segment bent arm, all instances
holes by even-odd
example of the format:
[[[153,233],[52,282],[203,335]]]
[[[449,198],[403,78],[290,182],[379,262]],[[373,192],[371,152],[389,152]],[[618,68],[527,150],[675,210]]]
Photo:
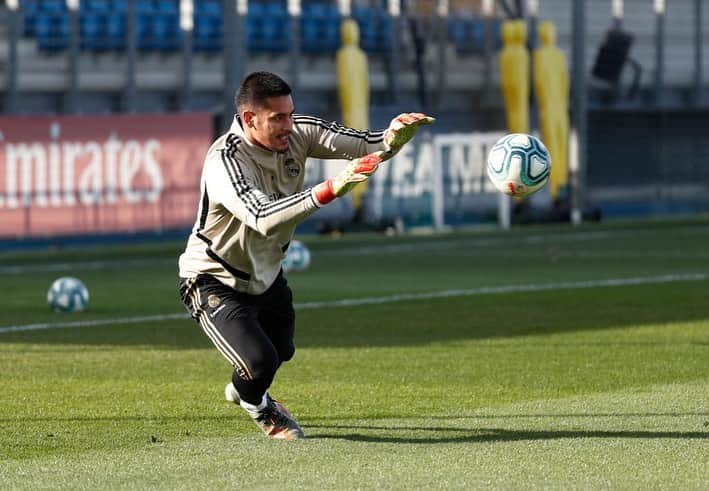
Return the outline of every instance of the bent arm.
[[[271,198],[261,190],[254,186],[248,174],[248,169],[226,151],[218,151],[213,154],[209,169],[205,177],[207,189],[209,196],[222,205],[239,220],[247,226],[265,236],[272,234],[280,226],[287,223],[299,223],[319,208],[319,204],[315,198],[311,188],[287,197],[276,199]]]

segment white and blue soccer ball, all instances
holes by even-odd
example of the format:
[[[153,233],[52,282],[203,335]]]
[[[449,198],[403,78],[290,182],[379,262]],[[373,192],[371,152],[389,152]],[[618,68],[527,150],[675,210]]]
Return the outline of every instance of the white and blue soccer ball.
[[[71,313],[84,311],[88,308],[89,300],[89,292],[83,282],[76,278],[70,277],[62,277],[55,280],[48,291],[47,296],[47,301],[52,310],[59,312]]]
[[[487,172],[489,177],[496,189],[505,194],[516,197],[523,197],[531,195],[543,187],[548,180],[551,170],[551,159],[548,150],[540,140],[532,135],[516,133],[506,135],[499,139],[491,149],[488,155],[487,164]]]
[[[310,252],[306,245],[300,241],[296,240],[292,240],[287,251],[286,256],[283,261],[282,265],[284,272],[300,272],[305,270],[310,266],[311,258]]]

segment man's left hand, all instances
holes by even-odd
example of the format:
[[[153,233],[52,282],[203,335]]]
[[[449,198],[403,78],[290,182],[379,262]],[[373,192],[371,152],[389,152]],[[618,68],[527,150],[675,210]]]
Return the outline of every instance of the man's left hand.
[[[384,142],[387,146],[387,153],[395,153],[405,144],[411,140],[421,126],[432,124],[436,119],[421,113],[402,113],[393,119],[385,133]]]

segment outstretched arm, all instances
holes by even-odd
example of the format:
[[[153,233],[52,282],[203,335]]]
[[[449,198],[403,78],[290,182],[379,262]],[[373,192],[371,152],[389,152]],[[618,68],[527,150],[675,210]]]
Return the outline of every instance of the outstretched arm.
[[[402,113],[393,119],[387,129],[381,130],[357,130],[343,126],[334,122],[327,122],[316,117],[298,115],[294,117],[294,122],[301,127],[310,143],[309,156],[326,159],[333,158],[340,158],[351,159],[379,151],[384,151],[382,158],[386,160],[395,154],[406,143],[413,137],[421,126],[433,123],[435,118],[419,113]]]
[[[207,195],[213,200],[221,204],[243,224],[267,237],[280,226],[286,223],[300,222],[321,207],[350,191],[357,184],[366,180],[375,172],[382,159],[380,154],[373,154],[351,161],[339,175],[294,195],[278,199],[272,199],[253,184],[247,169],[225,152],[221,152],[221,166],[212,160],[211,175],[206,175]]]
[[[357,130],[347,127],[335,122],[326,121],[312,116],[296,115],[293,121],[299,128],[308,142],[308,156],[316,158],[329,159],[354,159],[387,148],[384,142],[385,130]]]

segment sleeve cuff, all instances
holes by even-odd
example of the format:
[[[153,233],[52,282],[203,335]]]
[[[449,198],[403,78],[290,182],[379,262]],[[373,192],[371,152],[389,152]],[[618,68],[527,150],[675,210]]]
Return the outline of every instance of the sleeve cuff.
[[[312,188],[312,196],[315,203],[318,208],[322,207],[334,200],[337,196],[334,191],[332,187],[332,181],[328,179]]]

